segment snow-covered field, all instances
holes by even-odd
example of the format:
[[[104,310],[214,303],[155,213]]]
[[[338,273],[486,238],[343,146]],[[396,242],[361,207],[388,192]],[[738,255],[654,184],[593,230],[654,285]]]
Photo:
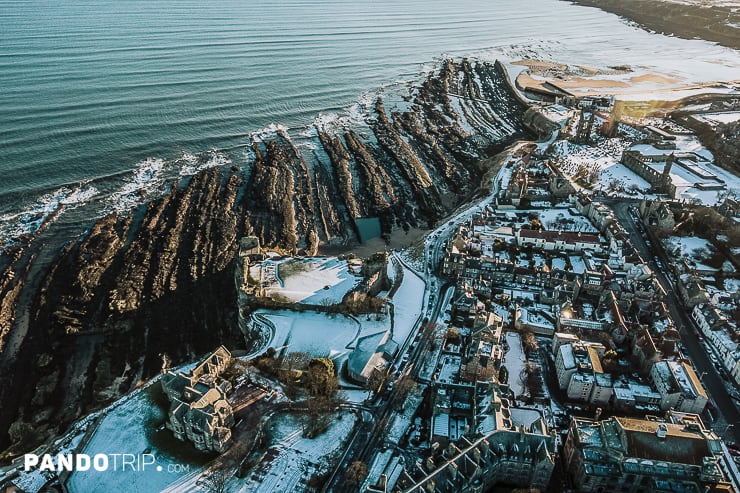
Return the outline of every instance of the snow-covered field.
[[[712,256],[715,251],[715,247],[708,241],[704,239],[696,237],[685,237],[671,236],[663,240],[664,245],[667,251],[677,258],[685,258],[699,269],[706,270],[716,270],[716,268],[703,264]]]
[[[252,317],[270,333],[259,353],[268,347],[285,348],[290,352],[305,352],[315,356],[327,356],[341,362],[352,349],[357,338],[379,332],[390,328],[390,315],[384,314],[379,316],[371,315],[346,316],[339,314],[302,311],[258,309]],[[404,268],[403,281],[392,299],[394,306],[394,340],[402,344],[414,328],[422,312],[422,304],[425,287],[424,282],[411,270]]]
[[[233,478],[225,489],[230,493],[266,493],[304,491],[308,480],[315,474],[320,474],[328,471],[328,458],[340,453],[345,442],[349,437],[356,423],[356,416],[353,412],[342,411],[335,416],[326,432],[314,438],[303,438],[302,433],[302,424],[300,418],[292,415],[282,415],[270,421],[274,443],[263,462],[257,466],[252,474],[246,479]]]
[[[509,348],[505,355],[504,365],[509,372],[509,377],[508,382],[511,389],[517,397],[525,393],[526,391],[524,383],[520,378],[525,366],[526,359],[522,347],[519,333],[511,331],[506,331],[505,336]]]
[[[285,310],[273,310],[261,309],[254,312],[257,316],[266,318],[274,327],[274,335],[265,347],[279,348],[286,347],[288,352],[305,352],[315,356],[328,356],[332,358],[337,358],[349,352],[353,342],[362,334],[374,333],[389,327],[390,322],[387,317],[380,321],[376,321],[374,317],[362,317],[358,319],[338,314],[319,313],[310,311],[300,312]]]
[[[351,273],[346,262],[333,257],[320,257],[316,258],[269,260],[250,266],[250,276],[255,281],[267,284],[266,295],[271,296],[281,297],[289,301],[313,304],[329,303],[334,304],[341,302],[344,295],[359,283],[361,278]]]
[[[144,493],[161,491],[187,474],[194,475],[211,457],[196,451],[192,445],[175,440],[170,431],[165,429],[158,429],[165,419],[164,413],[157,405],[152,397],[161,391],[156,384],[144,391],[109,412],[100,422],[94,434],[82,452],[91,456],[98,454],[133,454],[139,457],[143,454],[152,454],[156,459],[155,464],[144,467],[128,468],[124,470],[112,471],[113,465],[112,458],[107,471],[101,472],[93,470],[73,472],[67,483],[68,491],[72,493],[105,493],[115,491],[137,492]]]
[[[400,344],[404,342],[413,329],[423,310],[423,299],[425,288],[424,282],[415,273],[404,267],[403,279],[400,287],[393,296],[394,312],[394,332],[393,339]]]

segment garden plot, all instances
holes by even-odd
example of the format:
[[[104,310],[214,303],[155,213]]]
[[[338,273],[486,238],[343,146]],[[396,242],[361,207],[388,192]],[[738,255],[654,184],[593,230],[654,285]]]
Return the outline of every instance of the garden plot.
[[[517,397],[526,394],[525,382],[520,378],[525,370],[526,364],[526,359],[521,342],[520,334],[516,332],[508,331],[504,335],[509,348],[505,355],[505,360],[503,364],[507,369],[509,373],[509,377],[508,382],[511,389]]]
[[[593,233],[598,233],[598,231],[587,217],[580,214],[574,214],[570,209],[560,208],[549,208],[547,209],[541,209],[525,211],[532,215],[536,215],[543,227],[548,230],[575,231],[579,231]]]

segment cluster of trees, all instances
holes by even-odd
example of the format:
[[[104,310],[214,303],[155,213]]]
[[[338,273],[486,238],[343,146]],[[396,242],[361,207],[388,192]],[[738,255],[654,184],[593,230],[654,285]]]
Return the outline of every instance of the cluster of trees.
[[[340,312],[345,314],[350,313],[354,314],[367,313],[379,313],[386,302],[386,299],[368,295],[367,293],[353,292],[347,295],[341,304]]]
[[[610,373],[616,372],[618,365],[618,354],[614,349],[610,349],[605,352],[601,362],[604,370]]]
[[[719,232],[727,236],[727,245],[734,245],[740,244],[740,226],[731,219],[723,216],[714,209],[710,207],[702,206],[697,206],[691,209],[684,209],[676,219],[678,223],[677,229],[680,234],[688,236],[694,235],[706,238],[715,241]]]
[[[328,358],[314,358],[306,352],[289,352],[281,355],[273,348],[268,348],[266,352],[254,361],[254,365],[269,376],[275,377],[283,383],[283,390],[288,398],[295,399],[299,388],[303,387],[307,394],[312,397],[333,397],[339,386],[334,362]]]
[[[539,350],[539,346],[536,339],[535,335],[531,329],[526,329],[521,332],[521,339],[523,350],[528,357],[530,354]]]
[[[539,364],[532,362],[527,362],[525,367],[521,376],[526,387],[533,398],[539,398],[544,397],[542,372]]]

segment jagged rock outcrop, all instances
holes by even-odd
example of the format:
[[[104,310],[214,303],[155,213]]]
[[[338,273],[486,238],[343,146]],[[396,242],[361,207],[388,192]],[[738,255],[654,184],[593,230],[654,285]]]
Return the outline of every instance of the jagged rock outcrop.
[[[8,446],[7,429],[12,422],[30,423],[41,433],[52,434],[76,418],[128,390],[160,369],[160,353],[166,353],[173,362],[188,360],[222,343],[234,347],[244,343],[237,325],[237,304],[232,275],[240,237],[255,234],[263,246],[288,253],[315,254],[321,245],[353,245],[359,238],[357,219],[378,217],[383,235],[388,237],[394,228],[428,227],[475,193],[485,172],[478,161],[507,147],[514,139],[531,137],[523,121],[524,105],[514,96],[500,67],[480,62],[444,60],[439,71],[422,82],[406,111],[393,110],[378,99],[367,123],[373,135],[358,134],[351,129],[318,129],[319,141],[328,156],[327,163],[305,157],[283,132],[264,142],[253,142],[254,163],[246,169],[221,167],[204,170],[172,186],[165,195],[127,214],[112,214],[102,218],[64,247],[37,238],[17,257],[5,257],[0,282],[0,342],[12,330],[20,343],[15,353],[0,352],[0,361],[6,377],[0,383],[0,402],[17,404],[0,408],[0,445]],[[44,263],[34,262],[36,253],[43,253]]]
[[[21,263],[20,261],[23,255],[23,249],[19,248],[12,253],[8,252],[11,257],[9,264],[0,274],[0,354],[5,348],[6,340],[16,316],[17,301],[31,262]]]

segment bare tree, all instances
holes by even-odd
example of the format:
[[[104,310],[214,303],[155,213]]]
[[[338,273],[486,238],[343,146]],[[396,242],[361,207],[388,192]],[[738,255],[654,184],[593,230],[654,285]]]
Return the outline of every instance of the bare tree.
[[[360,461],[354,461],[348,468],[345,474],[346,484],[350,486],[358,487],[367,476],[368,474],[368,470],[367,466],[364,462]]]
[[[409,375],[402,375],[395,383],[396,393],[400,396],[405,398],[416,387],[416,383],[413,378]]]
[[[208,493],[225,493],[227,484],[229,477],[225,470],[218,468],[212,468],[207,471],[197,480],[196,485]]]
[[[521,340],[524,351],[528,355],[532,352],[536,352],[539,348],[536,338],[532,330],[530,329],[526,329],[521,332]]]
[[[371,391],[377,393],[390,381],[392,377],[388,369],[381,369],[375,368],[371,373],[366,384],[366,390]]]
[[[303,352],[290,352],[285,355],[282,360],[279,374],[282,381],[285,394],[289,399],[295,399],[296,395],[296,380],[300,377],[301,373],[307,369],[312,357],[308,354]]]

